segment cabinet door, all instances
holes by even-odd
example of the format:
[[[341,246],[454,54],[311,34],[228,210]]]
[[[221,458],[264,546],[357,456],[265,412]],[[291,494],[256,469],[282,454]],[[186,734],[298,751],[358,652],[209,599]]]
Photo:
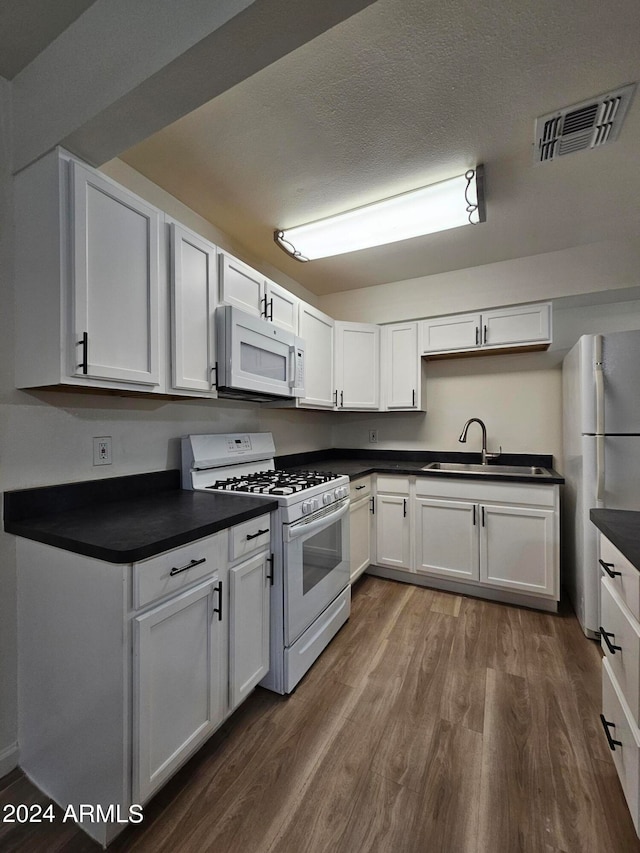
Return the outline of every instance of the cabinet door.
[[[349,409],[365,409],[378,410],[380,401],[379,388],[379,327],[375,325],[355,323],[336,323],[336,372],[338,407]]]
[[[482,346],[503,346],[551,342],[551,304],[544,303],[500,309],[482,313]]]
[[[481,524],[480,547],[480,578],[482,582],[523,592],[558,596],[559,571],[555,556],[556,550],[555,511],[535,508],[494,505],[480,505]]]
[[[216,302],[216,247],[175,223],[171,223],[171,269],[172,327],[171,332],[172,354],[172,384],[175,389],[205,392],[214,397],[215,333],[214,314]]]
[[[406,323],[382,327],[382,362],[381,369],[384,380],[384,403],[386,408],[393,410],[401,409],[415,410],[420,408],[420,357],[418,351],[418,323]]]
[[[220,278],[219,289],[219,302],[235,306],[249,314],[256,316],[264,316],[264,289],[265,277],[258,272],[232,256],[225,253],[219,253],[219,274]]]
[[[262,553],[229,570],[230,596],[229,637],[229,711],[233,709],[244,700],[269,670],[269,622],[270,586],[267,569],[268,553]]]
[[[394,495],[378,494],[375,501],[376,559],[376,564],[399,569],[411,569],[409,498]]]
[[[473,349],[480,345],[480,314],[466,314],[428,319],[420,322],[421,350],[422,354]]]
[[[350,510],[350,582],[353,583],[364,572],[371,562],[371,523],[370,496],[366,496],[352,504]]]
[[[222,625],[220,616],[221,586],[215,577],[134,619],[134,775],[133,802],[143,802],[174,773],[186,759],[213,731],[223,719],[222,663]]]
[[[299,308],[299,335],[305,342],[305,397],[300,402],[307,406],[333,409],[335,396],[334,371],[334,320],[330,317],[312,306],[301,302]]]
[[[437,575],[459,580],[479,580],[478,522],[478,507],[475,503],[417,497],[415,519],[416,563],[416,572]]]
[[[299,302],[298,298],[276,283],[266,280],[265,284],[266,310],[266,315],[269,320],[279,327],[298,335],[298,308]]]
[[[152,386],[159,385],[159,270],[158,265],[160,212],[113,183],[72,161],[71,166],[71,211],[74,338],[72,345],[70,373],[76,376],[136,383]]]

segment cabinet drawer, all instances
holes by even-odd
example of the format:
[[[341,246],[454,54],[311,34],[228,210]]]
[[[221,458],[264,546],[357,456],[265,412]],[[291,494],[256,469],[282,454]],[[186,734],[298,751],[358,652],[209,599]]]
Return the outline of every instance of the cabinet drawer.
[[[606,564],[611,572],[617,572],[621,574],[615,574],[613,578],[609,577],[605,568],[603,571],[622,600],[636,618],[640,621],[640,573],[633,565],[605,536],[600,534],[600,560]]]
[[[141,608],[160,598],[173,593],[217,571],[224,563],[224,544],[227,535],[225,531],[188,544],[135,564],[133,568],[133,603],[136,610]]]
[[[621,601],[608,579],[603,578],[601,584],[601,627],[607,634],[606,638],[601,635],[601,645],[613,673],[632,713],[636,724],[640,718],[640,626],[628,609]]]
[[[376,481],[377,493],[389,493],[409,495],[410,482],[407,476],[402,476],[384,475],[378,474]]]
[[[372,490],[372,477],[370,476],[363,477],[353,481],[350,485],[350,494],[351,502],[353,503],[361,499],[370,495]]]
[[[255,552],[268,549],[270,544],[270,514],[266,514],[234,526],[229,530],[229,558],[232,562]]]
[[[611,724],[608,728],[609,734],[612,739],[619,742],[612,751],[612,756],[635,827],[638,833],[640,811],[639,794],[640,764],[640,733],[631,719],[618,685],[606,659],[603,662],[602,687],[603,715],[606,721]]]

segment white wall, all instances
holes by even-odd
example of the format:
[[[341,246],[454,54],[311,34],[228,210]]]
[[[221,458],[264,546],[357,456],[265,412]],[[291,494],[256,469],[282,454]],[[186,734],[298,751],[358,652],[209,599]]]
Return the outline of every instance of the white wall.
[[[8,429],[8,408],[4,401],[10,388],[13,366],[13,339],[12,326],[13,304],[12,274],[11,215],[11,142],[10,109],[11,86],[0,76],[0,491],[4,491],[4,472],[11,459],[10,437]],[[0,776],[15,764],[16,756],[16,590],[15,539],[0,533]]]

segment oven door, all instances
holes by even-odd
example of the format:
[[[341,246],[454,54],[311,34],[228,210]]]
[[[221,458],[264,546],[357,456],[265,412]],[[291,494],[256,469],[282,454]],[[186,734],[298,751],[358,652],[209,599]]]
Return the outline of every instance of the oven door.
[[[291,397],[304,396],[304,343],[301,339],[263,319],[245,313],[232,306],[221,306],[216,309],[218,360],[218,390]]]
[[[290,646],[303,632],[348,585],[350,576],[349,555],[349,498],[330,505],[297,522],[284,526],[283,530],[285,617],[285,645]]]

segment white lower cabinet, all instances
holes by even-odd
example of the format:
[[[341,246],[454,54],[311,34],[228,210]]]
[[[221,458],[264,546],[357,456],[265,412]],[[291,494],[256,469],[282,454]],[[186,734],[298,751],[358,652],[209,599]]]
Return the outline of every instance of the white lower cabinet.
[[[601,590],[601,619],[600,632],[603,657],[601,722],[637,833],[640,835],[640,629],[638,601],[638,569],[607,538],[600,534],[600,560],[602,567]]]
[[[532,507],[483,504],[479,506],[480,522],[480,580],[484,583],[533,594],[553,596],[558,586],[557,543],[554,510]]]
[[[211,579],[134,619],[134,741],[133,798],[135,802],[144,802],[167,780],[184,761],[223,721],[225,709],[223,675],[223,628],[221,604],[222,584],[217,575]]]
[[[352,585],[368,567],[371,562],[371,528],[372,510],[371,477],[365,477],[355,481],[351,484],[350,525],[350,581]]]
[[[272,556],[262,553],[229,569],[229,711],[235,709],[251,692],[267,673],[269,669],[269,605]]]
[[[132,804],[144,804],[220,725],[247,696],[269,669],[269,611],[271,564],[269,549],[270,518],[267,514],[139,562],[120,566],[18,537],[19,588],[18,625],[20,654],[19,678],[21,765],[33,782],[63,807],[85,803],[117,807],[125,818]],[[115,822],[81,822],[82,829],[106,846],[126,825]]]
[[[415,511],[416,569],[418,573],[439,575],[454,579],[473,580],[477,581],[479,577],[479,560],[477,536],[477,504],[466,502],[417,497],[415,503]]]
[[[410,486],[408,478],[378,475],[374,507],[375,543],[375,560],[377,565],[398,569],[411,570],[411,538],[412,528],[409,510],[410,504],[409,492]]]
[[[375,517],[375,566],[411,573],[418,583],[448,584],[444,588],[497,598],[501,598],[501,590],[515,600],[511,594],[526,596],[526,604],[556,610],[559,596],[559,487],[426,477],[404,478],[378,475]]]

